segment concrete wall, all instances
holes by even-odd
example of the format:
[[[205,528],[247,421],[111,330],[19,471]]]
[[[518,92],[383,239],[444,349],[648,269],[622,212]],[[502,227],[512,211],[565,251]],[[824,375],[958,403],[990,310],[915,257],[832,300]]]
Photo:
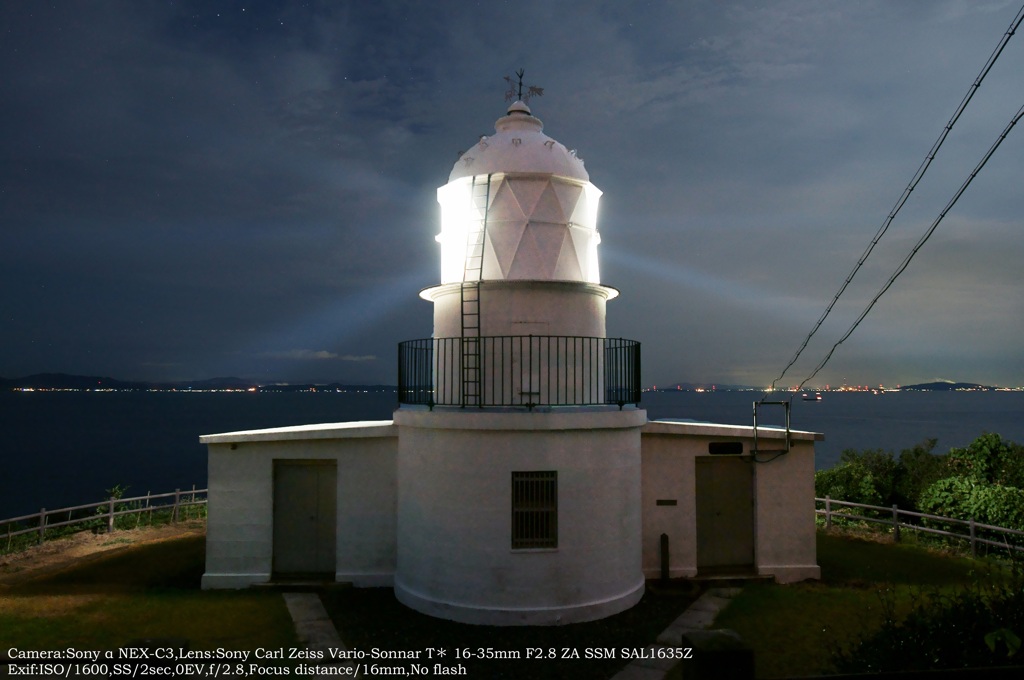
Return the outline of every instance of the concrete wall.
[[[273,460],[336,460],[337,467],[336,579],[362,586],[391,585],[396,557],[395,535],[397,495],[396,464],[398,445],[397,429],[388,421],[316,425],[201,436],[201,442],[209,446],[209,493],[206,570],[202,582],[203,588],[236,588],[270,581],[273,559]]]
[[[462,622],[496,625],[557,624],[598,619],[631,607],[641,597],[644,589],[640,548],[640,455],[639,428],[645,420],[645,411],[578,409],[574,412],[525,412],[417,411],[401,409],[394,416],[401,429],[399,461],[398,554],[395,589],[400,602],[425,613]],[[558,471],[558,548],[539,550],[511,549],[511,473],[515,471]]]
[[[618,294],[614,289],[594,284],[566,282],[522,281],[512,282],[499,282],[485,281],[480,284],[481,335],[490,336],[515,335],[545,335],[605,337],[606,301]],[[434,337],[460,337],[461,331],[460,284],[430,288],[423,293],[434,303]]]
[[[656,421],[645,424],[644,410],[562,409],[510,413],[399,409],[395,422],[329,424],[202,436],[209,449],[209,513],[204,588],[232,588],[270,581],[273,559],[273,460],[336,460],[337,484],[336,579],[364,586],[395,584],[398,597],[416,609],[446,618],[483,623],[565,623],[600,618],[632,606],[643,593],[642,579],[660,576],[659,535],[670,536],[670,577],[697,576],[695,460],[708,454],[708,442],[739,441],[747,457],[754,441],[750,427]],[[816,561],[813,505],[814,441],[822,435],[796,432],[791,452],[754,466],[755,570],[783,583],[821,576]],[[510,545],[511,471],[558,470],[559,540],[557,550],[513,551]],[[761,448],[780,446],[777,430],[760,430]]]
[[[603,403],[606,399],[604,376],[605,363],[603,342],[599,340],[569,340],[568,337],[605,338],[605,303],[616,291],[596,284],[565,282],[522,281],[518,282],[485,282],[480,285],[481,336],[558,336],[562,341],[548,338],[488,340],[481,342],[481,394],[487,404],[582,404]],[[435,350],[435,382],[438,403],[456,404],[462,401],[461,367],[464,360],[461,346],[452,341],[443,341]],[[426,293],[434,303],[434,338],[459,338],[462,333],[460,284],[431,288]],[[480,404],[470,396],[468,405]]]
[[[660,537],[663,532],[669,536],[670,578],[698,576],[696,502],[697,494],[695,462],[698,457],[710,456],[707,445],[711,442],[740,442],[748,459],[753,446],[753,431],[751,427],[689,422],[651,421],[644,426],[641,439],[643,476],[642,481],[643,568],[646,578],[660,577]],[[824,437],[818,433],[792,432],[792,450],[769,462],[754,463],[753,478],[755,542],[754,549],[755,570],[758,574],[771,575],[780,583],[821,577],[816,561],[816,538],[814,518],[814,441]],[[783,447],[783,432],[759,428],[759,446],[762,450]],[[657,505],[658,500],[675,501],[676,505]]]
[[[756,487],[755,524],[757,528],[757,566],[759,574],[771,574],[781,583],[820,578],[820,570],[816,561],[816,532],[814,508],[814,457],[813,442],[801,441],[796,443],[791,452],[769,463],[756,465]]]
[[[696,506],[694,457],[699,454],[701,442],[669,434],[646,434],[642,434],[642,530],[643,572],[648,579],[660,577],[660,537],[663,532],[669,537],[670,578],[691,577],[696,575]],[[675,501],[676,505],[657,505],[658,500]]]

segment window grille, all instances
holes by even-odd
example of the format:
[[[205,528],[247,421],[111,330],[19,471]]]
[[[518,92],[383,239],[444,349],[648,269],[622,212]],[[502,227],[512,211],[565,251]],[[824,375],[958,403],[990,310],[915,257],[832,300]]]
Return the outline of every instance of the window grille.
[[[557,548],[558,543],[557,520],[557,471],[530,471],[528,472],[512,472],[512,549],[520,549]]]

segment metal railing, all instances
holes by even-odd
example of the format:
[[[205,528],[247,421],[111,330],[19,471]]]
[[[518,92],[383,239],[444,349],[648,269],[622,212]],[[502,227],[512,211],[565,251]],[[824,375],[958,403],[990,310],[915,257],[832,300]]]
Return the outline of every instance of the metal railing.
[[[495,406],[614,405],[637,404],[640,400],[640,342],[625,339],[570,336],[531,336],[488,336],[477,338],[432,338],[404,341],[398,347],[398,386],[400,404],[488,407]],[[473,364],[479,366],[479,393],[466,394],[464,373],[467,369],[463,344],[467,339],[478,344]]]

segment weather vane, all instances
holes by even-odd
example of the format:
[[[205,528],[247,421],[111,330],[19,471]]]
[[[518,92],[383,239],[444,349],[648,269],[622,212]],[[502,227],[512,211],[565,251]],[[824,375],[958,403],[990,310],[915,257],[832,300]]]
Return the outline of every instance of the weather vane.
[[[505,94],[505,102],[518,100],[528,104],[531,97],[536,96],[543,96],[543,88],[535,86],[529,86],[525,95],[523,93],[523,81],[524,69],[520,68],[515,74],[517,77],[518,82],[515,84],[510,76],[505,76],[504,79],[508,84],[508,89]]]

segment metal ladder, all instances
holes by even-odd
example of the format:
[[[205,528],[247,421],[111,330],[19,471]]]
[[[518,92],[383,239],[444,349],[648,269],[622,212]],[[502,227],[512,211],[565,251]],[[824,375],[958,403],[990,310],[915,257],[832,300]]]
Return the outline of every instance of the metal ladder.
[[[482,276],[484,248],[491,183],[491,174],[486,177],[473,176],[471,188],[471,210],[482,217],[468,224],[463,278],[460,290],[462,354],[462,407],[469,405],[482,406],[481,379],[481,362],[480,284]]]

